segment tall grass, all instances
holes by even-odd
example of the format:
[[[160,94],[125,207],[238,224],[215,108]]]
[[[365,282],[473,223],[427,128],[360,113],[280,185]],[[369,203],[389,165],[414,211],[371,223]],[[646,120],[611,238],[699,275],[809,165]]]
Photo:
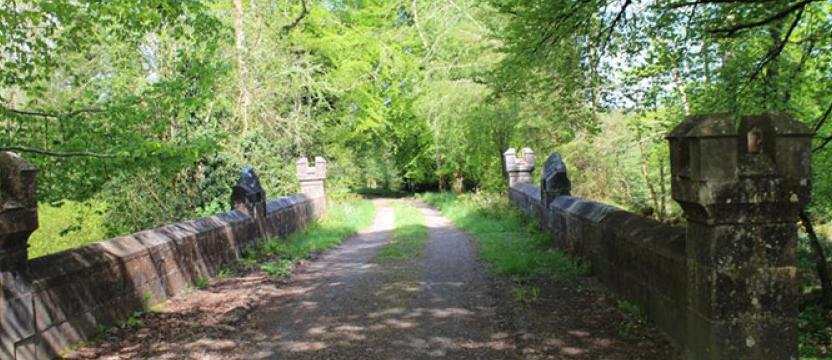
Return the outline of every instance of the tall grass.
[[[571,280],[588,273],[589,267],[573,257],[551,247],[548,237],[539,231],[536,223],[532,222],[511,205],[508,200],[498,194],[466,194],[458,195],[450,193],[428,193],[421,196],[426,202],[437,208],[455,224],[473,235],[480,248],[480,255],[490,266],[492,270],[498,274],[510,276],[519,280],[535,276],[544,275],[564,280]]]

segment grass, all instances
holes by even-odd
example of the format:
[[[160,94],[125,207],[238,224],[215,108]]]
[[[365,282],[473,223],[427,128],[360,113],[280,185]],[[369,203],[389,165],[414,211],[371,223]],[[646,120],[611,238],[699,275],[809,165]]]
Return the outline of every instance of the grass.
[[[456,225],[471,234],[479,245],[479,254],[490,266],[495,273],[512,277],[518,281],[541,275],[568,281],[587,274],[589,270],[588,266],[577,259],[551,247],[548,237],[540,232],[536,224],[530,221],[509,203],[507,199],[497,194],[468,194],[458,195],[450,193],[428,193],[420,196],[427,202],[437,208]]]
[[[284,277],[289,275],[294,264],[308,258],[312,253],[320,252],[338,244],[345,239],[355,234],[362,229],[371,225],[374,219],[375,209],[373,203],[367,200],[351,200],[335,204],[330,207],[325,215],[302,231],[294,234],[285,239],[274,238],[260,242],[254,246],[244,249],[240,265],[244,267],[262,270],[275,277]],[[234,270],[226,270],[228,274]]]
[[[419,209],[411,205],[402,203],[398,203],[393,206],[395,219],[394,222],[394,228],[390,239],[376,255],[376,260],[404,259],[420,257],[423,254],[425,241],[428,235],[428,230],[426,226],[426,219]]]
[[[42,203],[38,205],[39,221],[39,227],[31,236],[29,242],[29,258],[35,258],[55,253],[101,240],[106,238],[104,214],[105,204],[93,201],[77,202],[67,200],[57,204]]]

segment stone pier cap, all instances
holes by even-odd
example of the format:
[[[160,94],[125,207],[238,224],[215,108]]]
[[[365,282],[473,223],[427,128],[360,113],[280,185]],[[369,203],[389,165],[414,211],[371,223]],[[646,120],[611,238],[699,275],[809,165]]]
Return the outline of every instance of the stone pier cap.
[[[693,221],[738,223],[761,219],[773,220],[770,216],[791,220],[809,201],[811,189],[811,140],[813,133],[807,126],[782,113],[766,113],[742,117],[738,122],[733,114],[720,114],[689,116],[666,136],[670,144],[672,183],[672,196],[683,208],[687,217]]]

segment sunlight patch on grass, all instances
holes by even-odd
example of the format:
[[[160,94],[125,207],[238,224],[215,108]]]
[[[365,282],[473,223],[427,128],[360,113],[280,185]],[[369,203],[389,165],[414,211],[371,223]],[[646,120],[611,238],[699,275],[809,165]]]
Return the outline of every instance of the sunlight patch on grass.
[[[393,206],[395,219],[394,224],[394,228],[390,239],[378,253],[375,258],[378,260],[384,260],[414,258],[421,256],[424,251],[424,244],[428,234],[425,217],[419,209],[409,204],[397,203]]]
[[[458,195],[451,193],[428,193],[420,196],[427,202],[438,209],[456,225],[471,234],[479,245],[479,254],[497,274],[505,275],[520,279],[528,278],[537,275],[545,275],[564,280],[571,280],[589,273],[589,267],[577,259],[551,247],[548,237],[539,231],[536,223],[531,222],[505,199],[496,194],[468,194]]]

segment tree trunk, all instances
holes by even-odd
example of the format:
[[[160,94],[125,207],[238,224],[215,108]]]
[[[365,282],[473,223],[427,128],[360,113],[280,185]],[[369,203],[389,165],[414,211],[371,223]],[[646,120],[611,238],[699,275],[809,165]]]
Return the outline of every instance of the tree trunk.
[[[678,67],[674,60],[674,65],[672,69],[672,74],[675,85],[680,94],[683,105],[685,116],[690,115],[691,107],[688,95],[684,84],[679,73]]]
[[[238,103],[243,129],[243,134],[247,133],[248,129],[248,116],[247,112],[249,103],[249,95],[247,87],[247,81],[248,71],[245,57],[246,53],[245,44],[244,17],[243,0],[233,0],[235,11],[235,48],[237,57],[238,69],[238,80],[240,94]]]
[[[659,198],[652,180],[649,174],[649,166],[648,159],[644,147],[644,140],[639,132],[639,137],[638,141],[641,160],[641,171],[646,184],[650,193],[653,204],[656,217],[659,222],[663,221],[663,215],[661,212]]]
[[[664,159],[662,158],[659,164],[659,177],[660,195],[659,193],[660,201],[660,209],[658,210],[660,219],[668,219],[669,215],[667,209],[666,200],[667,192],[667,188],[665,176],[666,172]]]
[[[826,257],[824,249],[821,244],[814,229],[810,218],[808,214],[805,210],[802,210],[799,215],[808,235],[815,257],[817,274],[821,283],[822,293],[822,304],[827,307],[832,308],[832,279],[830,279],[829,269],[826,262]]]

